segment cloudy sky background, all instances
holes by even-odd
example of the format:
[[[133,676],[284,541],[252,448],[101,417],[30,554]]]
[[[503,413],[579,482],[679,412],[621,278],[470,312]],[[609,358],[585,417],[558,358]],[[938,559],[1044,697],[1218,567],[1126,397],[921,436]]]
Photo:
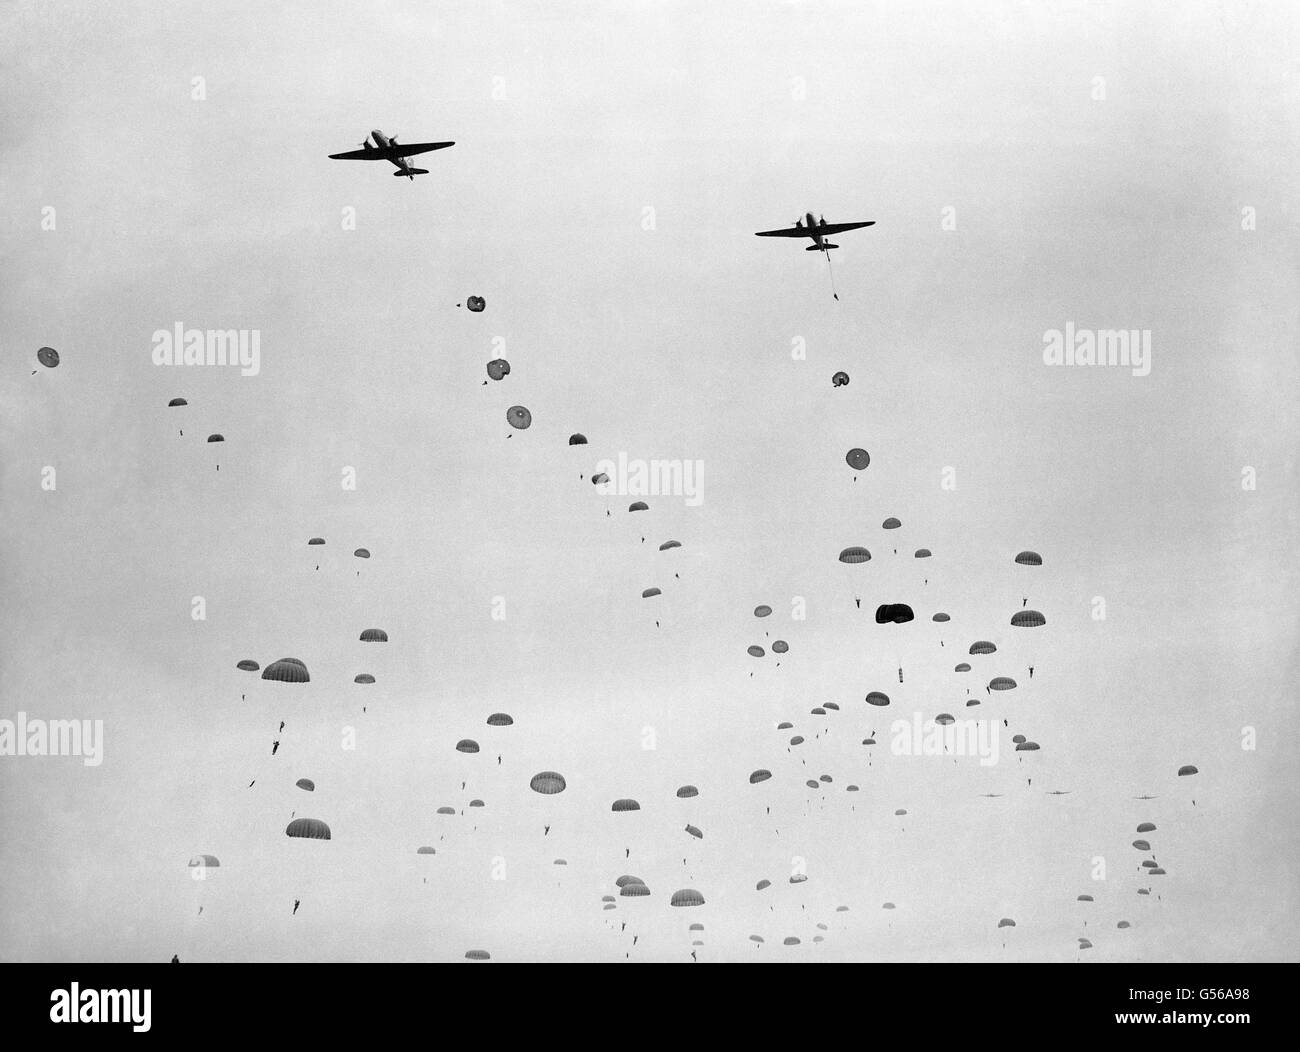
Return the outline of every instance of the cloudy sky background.
[[[637,958],[684,959],[691,920],[705,923],[705,959],[1074,959],[1083,934],[1092,959],[1292,959],[1296,954],[1297,412],[1297,17],[1286,5],[764,4],[112,4],[13,4],[3,18],[3,313],[0,715],[104,720],[105,760],[0,758],[0,955],[7,959],[444,960],[481,946],[500,959],[623,959],[638,930]],[[968,689],[1005,728],[999,765],[888,755],[888,721],[964,710]],[[640,516],[578,477],[619,454],[703,461],[702,505],[654,497]],[[1152,330],[1152,374],[1044,367],[1043,332],[1075,325]],[[150,335],[176,324],[261,330],[262,372],[154,366]],[[380,164],[327,161],[377,127],[406,141],[456,140],[411,184]],[[808,211],[878,225],[836,238],[834,302],[823,258],[754,234]],[[309,686],[266,683],[233,665],[291,655],[310,666]],[[1166,877],[1140,898],[1132,828],[1146,819]],[[599,910],[622,872],[644,877],[655,895]],[[293,811],[330,822],[328,844],[284,837]],[[870,610],[893,600],[916,606],[915,624],[876,627]],[[951,671],[975,638],[999,644],[967,677]],[[526,787],[545,768],[565,773],[569,790],[545,799]],[[1032,633],[1007,627],[1024,596],[1049,622]],[[199,851],[219,855],[223,868],[196,883],[184,864]],[[676,887],[698,887],[708,903],[689,912],[666,905]],[[780,667],[745,647],[789,639]],[[842,457],[854,445],[873,455],[857,482]],[[1027,763],[1010,753],[1012,732],[1042,743]],[[500,355],[513,373],[485,387],[484,362]],[[850,543],[873,550],[865,567],[836,562]],[[505,410],[530,407],[532,429],[511,433]],[[982,684],[1012,674],[1021,688],[989,698]],[[57,371],[34,363],[47,343],[64,355]],[[1043,552],[1041,569],[1013,565],[1022,547]],[[390,632],[386,647],[357,642],[372,625]],[[810,740],[788,753],[783,718]],[[889,692],[889,711],[863,705],[867,690]],[[457,308],[471,292],[487,297],[482,315]]]

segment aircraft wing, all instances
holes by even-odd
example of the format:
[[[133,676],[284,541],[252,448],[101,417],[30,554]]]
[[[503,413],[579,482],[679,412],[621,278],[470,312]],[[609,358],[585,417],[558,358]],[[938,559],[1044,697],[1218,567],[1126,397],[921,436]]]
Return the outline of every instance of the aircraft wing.
[[[811,237],[810,228],[804,227],[790,227],[781,229],[761,232],[756,232],[756,236],[777,237],[796,237],[800,238]]]
[[[398,144],[390,151],[393,157],[405,157],[450,147],[455,145],[454,141],[446,142],[421,143],[413,144]]]
[[[829,224],[820,226],[816,229],[823,235],[830,235],[874,225],[875,221],[864,221],[864,222]]]
[[[367,148],[333,155],[329,155],[329,159],[349,159],[372,160],[381,160],[385,158],[385,152],[371,148]]]

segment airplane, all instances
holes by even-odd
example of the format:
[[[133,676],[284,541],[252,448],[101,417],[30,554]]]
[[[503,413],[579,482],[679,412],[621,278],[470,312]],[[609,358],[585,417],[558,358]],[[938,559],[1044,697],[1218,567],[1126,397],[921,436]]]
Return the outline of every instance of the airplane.
[[[398,144],[396,137],[388,137],[380,130],[372,130],[369,137],[361,144],[362,149],[328,156],[332,159],[388,160],[399,169],[392,175],[405,176],[412,180],[418,174],[428,174],[428,170],[411,167],[408,163],[408,158],[417,154],[441,149],[453,146],[454,142],[441,142],[408,144]]]
[[[805,251],[819,251],[826,252],[840,247],[825,241],[826,236],[874,225],[875,221],[869,221],[850,223],[828,224],[823,217],[815,220],[812,213],[808,211],[802,219],[797,219],[792,227],[769,231],[757,232],[755,236],[809,238],[815,241],[813,245],[806,247]]]

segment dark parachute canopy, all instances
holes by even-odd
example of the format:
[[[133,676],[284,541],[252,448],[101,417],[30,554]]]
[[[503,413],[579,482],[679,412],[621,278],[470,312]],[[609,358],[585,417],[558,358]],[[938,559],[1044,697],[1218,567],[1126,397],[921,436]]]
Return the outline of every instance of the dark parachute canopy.
[[[882,523],[882,529],[896,529],[901,527],[901,523],[899,519],[892,517],[888,517]]]
[[[476,313],[481,312],[485,309],[486,303],[485,299],[481,296],[475,295],[471,295],[467,298],[466,305],[469,310]]]
[[[874,691],[867,694],[865,699],[868,704],[879,707],[884,707],[890,705],[890,700],[888,696],[882,692]]]
[[[465,959],[477,961],[486,961],[491,959],[491,955],[488,951],[480,949],[472,949],[465,952]],[[482,305],[477,309],[482,311]]]
[[[756,784],[770,779],[772,776],[770,771],[765,769],[759,769],[752,772],[749,778],[750,784]]]
[[[470,801],[469,806],[472,808],[480,808],[485,806],[485,803],[482,799],[476,798]]]
[[[1016,745],[1016,751],[1039,751],[1040,747],[1038,743],[1031,741],[1024,741]]]
[[[354,677],[354,683],[359,684],[371,684],[375,683],[375,677],[372,675],[365,672]]]
[[[456,751],[468,754],[475,754],[479,752],[479,746],[477,742],[470,739],[461,739],[456,746]]]
[[[838,371],[833,374],[832,381],[833,387],[841,387],[850,384],[850,376],[844,371]]]
[[[509,408],[507,412],[507,420],[511,427],[522,430],[526,429],[532,424],[532,417],[530,412],[526,407],[517,405]]]
[[[486,366],[487,375],[494,381],[501,381],[505,376],[510,374],[511,368],[509,362],[504,359],[495,359],[488,362]]]
[[[620,896],[625,897],[645,897],[651,894],[650,889],[643,883],[630,883],[622,887],[620,892]]]
[[[1197,767],[1193,765],[1184,765],[1179,768],[1178,773],[1179,776],[1189,776],[1199,773]]]
[[[588,444],[587,438],[582,433],[575,433],[569,437],[568,442],[569,446],[584,445]]]
[[[682,546],[680,542],[675,540],[667,540],[659,546],[659,551],[665,551],[676,548],[680,548]]]
[[[1035,552],[1026,550],[1019,553],[1015,556],[1015,563],[1021,565],[1034,566],[1038,566],[1042,565],[1042,559],[1041,555]]]
[[[842,550],[838,557],[840,562],[848,564],[856,564],[863,563],[870,560],[871,556],[868,550],[864,547],[856,546],[852,546]]]
[[[1038,611],[1025,609],[1016,612],[1011,619],[1011,625],[1017,627],[1040,627],[1046,624],[1046,620],[1043,614]]]
[[[514,722],[512,717],[505,713],[493,713],[488,718],[486,723],[490,726],[511,726]]]
[[[388,635],[385,630],[375,628],[371,628],[363,631],[360,635],[360,641],[365,642],[388,642]]]
[[[39,363],[48,368],[54,368],[58,366],[60,361],[59,353],[55,349],[44,346],[38,349],[37,356]]]
[[[783,654],[787,652],[789,648],[788,642],[779,639],[772,642],[772,652],[779,654]]]
[[[616,887],[622,888],[631,884],[645,884],[641,878],[631,875],[623,875],[616,879],[615,883]]]
[[[295,782],[296,787],[311,792],[315,790],[315,783],[311,779],[301,778]]]
[[[262,672],[261,679],[289,683],[305,683],[311,681],[307,668],[300,660],[293,658],[282,658],[268,665]]]
[[[693,889],[682,889],[673,893],[669,904],[675,907],[686,907],[703,905],[705,901],[701,893]]]
[[[662,594],[660,589],[657,587],[652,587],[644,590],[641,594],[643,598],[648,598],[658,596]]]
[[[188,863],[188,868],[199,868],[220,867],[219,859],[215,856],[210,854],[200,854],[191,858]]]
[[[996,652],[996,646],[990,641],[981,640],[971,644],[968,652],[972,655],[986,655]]]
[[[556,772],[545,771],[534,775],[530,782],[530,788],[537,793],[544,795],[554,795],[563,791],[568,786],[562,775]]]
[[[621,798],[614,801],[610,810],[617,813],[620,812],[640,811],[640,805],[636,800],[629,798]]]
[[[605,472],[601,472],[594,475],[591,480],[594,485],[599,485],[610,481],[608,476]]]
[[[920,548],[914,553],[914,557],[919,559],[924,558],[929,558],[932,556],[932,552],[927,548]]]
[[[444,805],[437,808],[436,813],[440,815],[455,815],[455,810],[453,807]]]
[[[1151,822],[1142,822],[1136,827],[1136,832],[1141,833],[1152,832],[1156,830],[1156,826]]]
[[[692,836],[699,839],[703,839],[703,832],[697,827],[689,824],[685,827],[685,831]]]
[[[754,610],[754,616],[758,618],[764,618],[772,614],[772,607],[765,605],[759,605]]]
[[[754,657],[759,658],[763,657],[765,653],[764,649],[760,646],[756,645],[752,645],[747,648],[747,653]]]
[[[756,883],[756,890],[761,891],[771,886],[771,881],[766,879],[762,879]]]
[[[436,854],[436,849],[431,846],[422,846],[417,849],[417,855],[432,855]]]
[[[676,796],[683,799],[697,797],[699,794],[698,788],[692,785],[685,785],[676,790]]]
[[[369,550],[365,548],[359,548],[354,551],[354,556],[358,558],[368,559],[372,556]]]
[[[954,666],[954,672],[969,672],[971,669],[971,665],[965,662],[961,662]]]
[[[877,624],[895,623],[900,624],[909,622],[914,619],[914,614],[912,609],[908,604],[883,604],[876,609],[875,620]]]
[[[1003,917],[998,923],[997,928],[1016,927],[1016,923],[1013,919]]]
[[[237,663],[237,669],[244,671],[258,671],[260,667],[257,661],[249,659],[245,659]]]
[[[1009,677],[995,677],[988,685],[991,690],[1003,691],[1013,689],[1017,686],[1016,681]]]
[[[856,470],[863,470],[870,465],[870,456],[866,450],[858,447],[849,450],[845,457],[846,461],[850,467]]]
[[[950,615],[943,612],[937,612],[932,617],[932,622],[944,623],[950,621]]]
[[[635,501],[629,505],[628,510],[629,513],[648,510],[648,505],[643,501]]]
[[[206,441],[209,443],[219,443],[225,441],[224,436],[218,433],[210,434]]]
[[[309,546],[316,546],[323,545],[326,543],[323,537],[313,537],[307,542]]]
[[[182,397],[177,397],[171,399],[168,403],[168,407],[174,407],[187,406],[188,404],[187,400]]]
[[[299,838],[325,840],[331,840],[331,831],[326,823],[318,819],[300,818],[293,820],[286,829],[286,836],[293,838]]]

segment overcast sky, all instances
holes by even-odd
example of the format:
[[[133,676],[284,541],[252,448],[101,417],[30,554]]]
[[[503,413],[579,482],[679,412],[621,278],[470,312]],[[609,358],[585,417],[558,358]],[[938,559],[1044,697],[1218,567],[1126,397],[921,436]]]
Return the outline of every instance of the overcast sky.
[[[682,959],[703,921],[702,959],[1074,959],[1085,935],[1097,960],[1296,957],[1297,385],[1297,17],[1288,5],[1218,4],[292,4],[11,4],[3,16],[0,456],[0,717],[103,720],[104,759],[0,757],[0,955],[7,959],[450,960],[482,947],[499,959]],[[945,712],[1006,721],[999,763],[890,755],[889,722]],[[176,325],[260,331],[261,371],[154,365],[151,337]],[[700,502],[601,495],[582,476],[617,456],[702,462]],[[1066,327],[1150,331],[1151,372],[1044,365],[1044,333]],[[455,140],[410,183],[385,163],[329,161],[375,128],[409,142]],[[836,237],[833,268],[798,242],[752,237],[807,212],[876,226]],[[304,660],[311,684],[265,683],[236,661]],[[1133,828],[1144,820],[1165,876],[1140,883]],[[642,876],[654,894],[600,910],[621,873]],[[291,813],[329,822],[330,843],[286,838]],[[527,785],[543,769],[566,775],[566,793],[542,798]],[[912,603],[915,623],[876,626],[881,602]],[[1040,630],[1008,626],[1023,600],[1048,618]],[[690,886],[708,901],[694,911],[669,908],[670,892]],[[185,864],[202,851],[222,868],[195,882]],[[856,445],[873,458],[856,480],[843,455]],[[512,432],[507,407],[529,407],[532,428]],[[512,373],[485,386],[485,362],[500,356]],[[836,561],[855,543],[874,554],[862,567]],[[1015,676],[1016,691],[986,694],[992,675]],[[1012,753],[1013,732],[1041,743],[1036,754]],[[36,364],[42,344],[61,352],[57,370]],[[1020,549],[1042,552],[1043,567],[1015,566]],[[387,645],[358,642],[366,627],[387,629]]]

